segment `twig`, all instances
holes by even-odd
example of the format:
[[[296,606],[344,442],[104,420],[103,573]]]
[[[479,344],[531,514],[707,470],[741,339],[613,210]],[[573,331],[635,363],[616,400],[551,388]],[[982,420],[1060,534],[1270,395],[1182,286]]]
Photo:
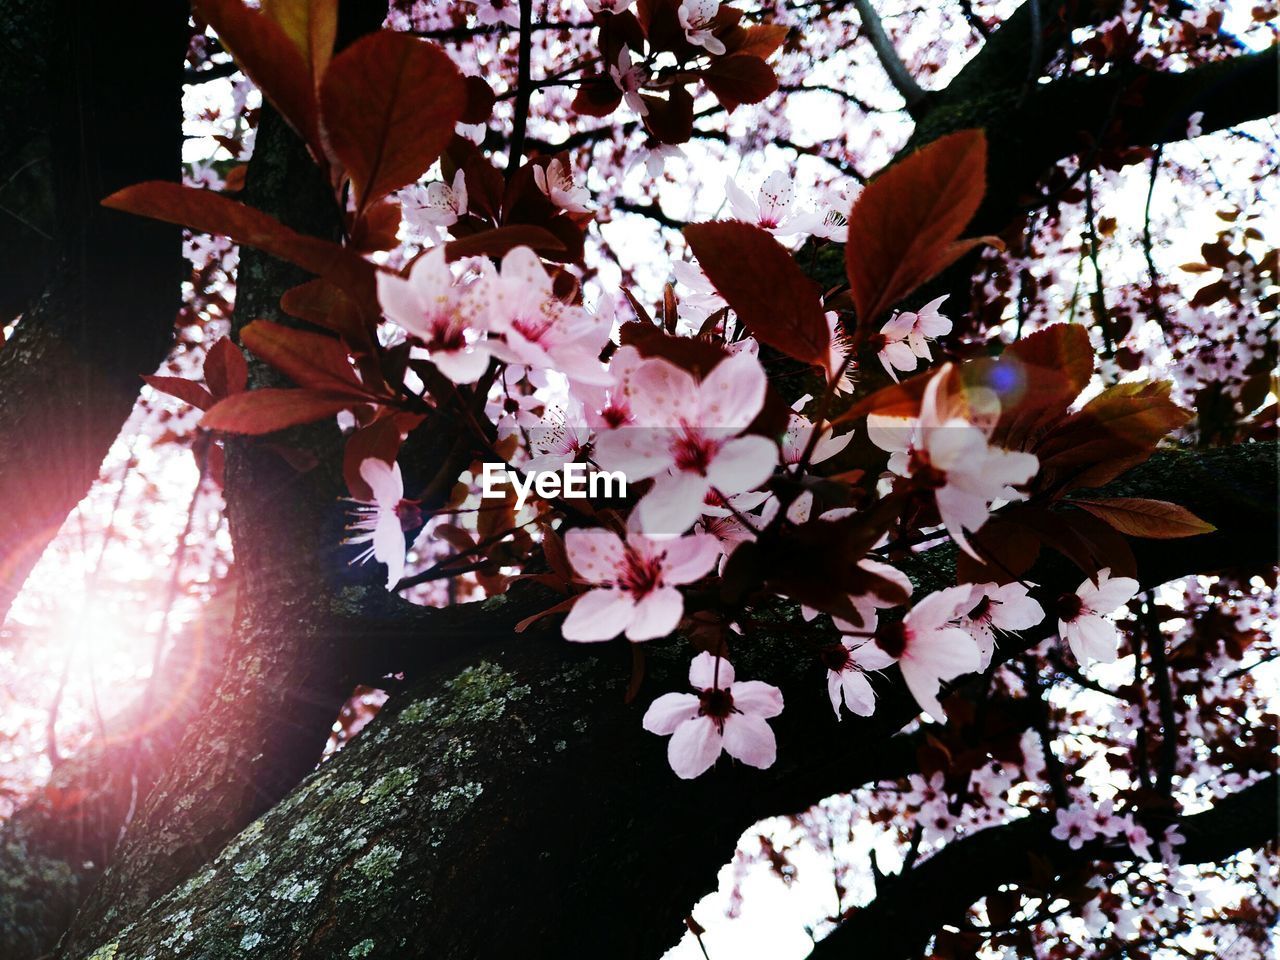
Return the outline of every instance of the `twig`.
[[[506,174],[506,178],[509,182],[519,168],[524,150],[530,102],[533,90],[531,77],[532,21],[532,0],[519,0],[520,25],[517,88],[512,138]]]
[[[904,99],[909,111],[925,97],[926,93],[913,78],[897,52],[870,0],[853,0],[869,39],[891,84]]]

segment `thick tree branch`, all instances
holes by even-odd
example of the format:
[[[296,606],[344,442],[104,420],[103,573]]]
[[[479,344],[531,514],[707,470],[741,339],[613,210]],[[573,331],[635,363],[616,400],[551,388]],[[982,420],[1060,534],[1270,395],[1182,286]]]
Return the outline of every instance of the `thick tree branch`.
[[[1095,842],[1075,851],[1051,836],[1054,819],[1046,815],[1034,815],[1003,826],[983,830],[948,845],[937,854],[912,869],[892,878],[884,891],[865,907],[855,909],[837,929],[817,944],[811,956],[815,960],[854,958],[858,960],[903,960],[920,955],[934,934],[944,925],[959,925],[972,904],[1004,885],[1030,882],[1038,866],[1050,865],[1058,875],[1091,861],[1137,859],[1126,846]],[[1183,863],[1214,863],[1247,849],[1261,846],[1275,839],[1275,813],[1278,797],[1276,776],[1272,775],[1216,803],[1213,808],[1175,822],[1188,841],[1178,852]]]
[[[646,687],[635,704],[623,703],[631,656],[623,643],[583,649],[544,631],[500,639],[431,671],[365,733],[232,845],[195,881],[154,904],[118,941],[121,954],[145,953],[148,945],[173,933],[166,918],[191,911],[192,932],[208,956],[255,935],[260,957],[342,954],[367,938],[403,957],[505,955],[509,942],[533,942],[554,955],[653,957],[678,937],[680,921],[728,856],[741,831],[763,816],[802,809],[816,800],[894,769],[895,732],[919,710],[892,671],[880,685],[877,714],[836,722],[822,688],[822,668],[786,637],[785,620],[774,630],[764,626],[733,652],[739,676],[765,678],[783,688],[788,707],[776,721],[779,761],[763,773],[727,763],[694,782],[676,782],[665,762],[665,741],[645,733],[638,722],[649,699],[667,689],[684,689],[689,650],[681,643],[647,645]],[[1267,444],[1196,454],[1165,454],[1133,472],[1107,493],[1175,499],[1218,526],[1215,534],[1138,551],[1143,583],[1157,583],[1189,572],[1275,562],[1275,447]],[[909,566],[920,592],[936,589],[953,577],[949,551],[932,551]],[[1049,592],[1075,588],[1082,576],[1075,568],[1046,563],[1032,574]],[[556,890],[559,904],[573,904],[572,924],[538,898],[509,896],[511,887]],[[1044,628],[1000,649],[1008,657],[1045,636]],[[295,883],[305,892],[295,897],[271,896]],[[489,936],[495,917],[502,917],[502,943]],[[257,912],[250,924],[236,919],[250,903]],[[411,923],[403,925],[405,904],[416,904]],[[662,836],[661,847],[635,841]]]
[[[0,6],[5,25],[4,49],[0,53],[0,301],[0,324],[23,315],[12,336],[0,349],[0,499],[11,507],[0,513],[0,622],[48,542],[97,478],[101,462],[135,404],[143,374],[156,370],[171,342],[184,264],[178,229],[100,208],[99,200],[125,185],[148,179],[177,180],[180,170],[182,57],[188,6],[175,0],[153,0],[124,7],[74,2],[24,3],[8,0]]]

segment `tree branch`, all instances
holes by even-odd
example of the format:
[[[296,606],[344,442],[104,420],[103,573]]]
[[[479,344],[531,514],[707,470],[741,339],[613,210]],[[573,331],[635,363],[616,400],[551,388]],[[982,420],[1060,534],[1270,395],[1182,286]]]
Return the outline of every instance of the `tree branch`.
[[[914,114],[915,109],[926,96],[926,92],[918,84],[901,59],[887,34],[871,0],[853,0],[869,39],[882,66],[893,87],[904,99],[908,112]]]
[[[652,957],[675,941],[690,904],[703,893],[743,830],[764,816],[798,810],[894,767],[898,741],[891,735],[919,713],[895,670],[881,678],[876,716],[835,721],[823,692],[821,666],[765,627],[732,657],[739,676],[765,679],[782,687],[788,707],[774,723],[779,745],[778,762],[765,772],[725,763],[693,782],[675,781],[665,761],[666,742],[641,730],[639,718],[653,695],[685,687],[689,652],[683,643],[646,644],[646,690],[635,704],[623,703],[631,652],[626,644],[574,646],[547,629],[498,639],[435,667],[356,740],[220,856],[197,885],[181,888],[152,905],[118,941],[120,954],[142,953],[173,930],[167,917],[192,910],[194,937],[213,955],[256,932],[260,957],[340,954],[366,938],[382,943],[409,902],[421,905],[414,937],[395,948],[402,957],[505,955],[509,942],[537,942],[548,954]],[[1218,527],[1217,533],[1137,550],[1141,582],[1149,585],[1191,572],[1275,561],[1275,445],[1257,444],[1217,451],[1162,454],[1106,490],[1108,495],[1157,496],[1181,503]],[[915,557],[908,568],[921,594],[953,582],[953,551],[937,550]],[[1079,584],[1078,569],[1046,562],[1029,575],[1050,595]],[[572,924],[537,897],[509,897],[512,883],[525,890],[547,889],[575,907]],[[1014,656],[1051,632],[1051,624],[1001,646],[1001,656]],[[317,884],[313,897],[272,897],[271,890],[309,881]],[[251,929],[235,919],[249,903],[258,913]],[[489,935],[494,917],[501,916],[504,934],[499,944]],[[245,880],[260,853],[271,866]],[[635,842],[643,837],[662,837],[661,846]]]
[[[1072,868],[1098,860],[1137,860],[1125,845],[1096,841],[1076,851],[1051,836],[1053,817],[1038,814],[1001,826],[983,830],[951,843],[912,870],[896,876],[883,893],[865,907],[855,909],[839,927],[816,945],[810,956],[815,960],[856,957],[860,960],[897,960],[921,954],[941,926],[960,924],[971,905],[1004,885],[1031,882],[1037,865],[1051,867],[1059,876]],[[1176,821],[1187,842],[1178,852],[1183,863],[1214,863],[1240,851],[1261,846],[1274,839],[1277,778],[1274,774],[1222,800],[1211,809]]]

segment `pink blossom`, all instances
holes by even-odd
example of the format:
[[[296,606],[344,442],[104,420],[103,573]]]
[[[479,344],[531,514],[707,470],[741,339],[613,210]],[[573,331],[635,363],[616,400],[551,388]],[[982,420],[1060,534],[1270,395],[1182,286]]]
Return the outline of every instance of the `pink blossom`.
[[[565,534],[566,555],[578,576],[597,587],[583,594],[573,606],[561,629],[566,640],[584,642],[608,640],[624,632],[631,641],[643,641],[666,636],[675,629],[683,613],[683,596],[675,587],[697,581],[711,570],[721,552],[714,538],[700,534],[674,539],[652,538],[630,531],[625,542],[615,533],[603,529],[574,529]]]
[[[500,24],[505,24],[514,28],[518,28],[520,24],[519,8],[516,0],[474,0],[478,22],[482,25],[490,26]]]
[[[703,652],[692,660],[689,675],[689,683],[699,693],[668,693],[658,698],[651,704],[642,721],[645,730],[660,735],[670,735],[668,758],[673,771],[683,779],[695,778],[710,768],[722,751],[750,766],[766,769],[776,760],[776,737],[765,720],[781,713],[783,706],[782,693],[775,687],[761,681],[736,682],[733,668],[727,660]]]
[[[508,362],[545,370],[558,370],[572,381],[600,385],[612,383],[612,377],[599,361],[599,353],[608,337],[609,318],[592,315],[580,307],[564,303],[553,292],[552,280],[533,251],[527,247],[515,247],[503,257],[499,276],[491,277],[485,284],[489,327],[493,333],[502,335],[504,342],[491,344],[494,354]]]
[[[1097,835],[1096,821],[1092,811],[1080,805],[1074,805],[1064,810],[1060,808],[1055,811],[1056,823],[1051,832],[1052,836],[1058,840],[1065,841],[1072,850],[1080,850],[1085,843],[1094,839]]]
[[[737,184],[733,178],[728,178],[724,186],[731,210],[737,219],[760,226],[778,235],[789,235],[797,232],[788,217],[794,198],[794,186],[791,177],[781,171],[775,171],[766,178],[759,189],[756,201],[748,196]]]
[[[919,359],[930,360],[931,356],[928,341],[949,333],[952,328],[952,321],[940,313],[939,309],[946,295],[927,303],[919,312],[904,312],[896,314],[882,327],[879,336],[878,356],[887,373],[896,381],[898,371],[909,372],[916,368]]]
[[[567,211],[580,213],[587,212],[590,195],[586,189],[575,184],[571,170],[558,159],[553,159],[544,167],[539,164],[534,166],[533,171],[534,180],[538,188],[554,205]]]
[[[724,44],[713,35],[712,26],[720,6],[719,0],[682,0],[677,12],[679,23],[684,30],[689,43],[703,48],[709,53],[715,55],[723,55],[726,51]]]
[[[624,47],[620,50],[616,64],[609,68],[610,75],[618,89],[622,91],[624,100],[635,113],[641,116],[648,115],[648,108],[639,92],[645,80],[644,72],[633,64],[628,47]]]
[[[429,357],[443,375],[456,383],[474,383],[483,373],[491,360],[490,345],[483,337],[485,324],[475,298],[475,285],[468,287],[459,286],[447,261],[444,247],[440,246],[418,259],[411,269],[407,279],[381,270],[377,275],[378,298],[386,317],[423,342]]]
[[[352,562],[365,562],[371,557],[387,565],[388,571],[386,586],[389,591],[403,578],[406,554],[404,531],[421,523],[421,513],[416,502],[405,500],[402,476],[398,463],[389,464],[379,458],[367,458],[360,465],[359,474],[372,491],[373,499],[368,501],[354,500],[356,517],[347,530],[356,532],[345,541],[352,544],[370,543]]]
[[[528,430],[528,435],[531,457],[525,466],[526,471],[539,471],[554,470],[567,463],[585,459],[590,449],[593,433],[584,416],[580,404],[571,402],[567,407],[548,407],[540,421]]]
[[[1110,578],[1110,568],[1103,568],[1096,574],[1096,581],[1087,578],[1074,593],[1063,594],[1058,601],[1059,634],[1068,642],[1073,653],[1081,664],[1086,664],[1092,659],[1105,663],[1113,662],[1117,659],[1119,639],[1117,628],[1106,616],[1125,604],[1136,595],[1139,586],[1137,581],[1129,577]]]
[[[606,13],[616,15],[624,12],[632,6],[634,0],[585,0],[588,9],[594,14]]]
[[[422,231],[425,226],[448,227],[456,223],[468,211],[468,198],[464,172],[458,169],[451,183],[434,181],[423,187],[413,188],[405,207],[406,217],[412,226]]]
[[[589,384],[579,385],[577,393],[583,399],[584,411],[587,423],[596,430],[615,429],[634,423],[631,377],[643,360],[634,346],[624,345],[615,351],[609,363],[611,382],[603,385]]]
[[[654,486],[636,507],[643,530],[652,533],[681,533],[700,517],[707,495],[713,488],[726,496],[749,491],[764,482],[772,472],[779,456],[775,443],[761,436],[738,436],[763,406],[766,383],[764,371],[756,357],[743,353],[723,359],[700,383],[684,370],[661,358],[648,358],[633,371],[629,379],[633,390],[631,403],[636,425],[602,434],[596,444],[597,460],[603,468],[622,470],[631,481],[654,477]]]
[[[970,596],[970,587],[965,585],[944,589],[928,595],[917,603],[900,622],[881,625],[876,634],[875,642],[891,661],[897,661],[908,688],[922,709],[939,722],[945,722],[946,716],[939,701],[940,683],[979,669],[980,658],[976,645],[968,633],[950,624]]]
[[[795,466],[799,464],[816,428],[815,423],[796,412],[792,412],[789,416],[788,426],[781,443],[783,466]],[[833,436],[831,424],[824,424],[820,437],[815,443],[809,464],[819,464],[843,451],[853,438],[853,432],[849,431],[838,437]],[[798,405],[808,398],[802,398]]]
[[[1030,597],[1026,585],[1016,581],[1005,585],[990,583],[973,585],[967,611],[957,622],[960,627],[968,631],[977,645],[981,656],[981,668],[985,670],[990,664],[995,649],[997,632],[1014,632],[1027,629],[1041,622],[1044,618],[1043,608],[1035,599]]]
[[[933,493],[944,526],[962,549],[981,560],[965,536],[965,531],[977,531],[987,520],[992,500],[1020,498],[1011,485],[1027,483],[1038,469],[1038,460],[1033,454],[1003,450],[988,445],[987,428],[971,420],[972,413],[955,401],[940,396],[940,389],[950,372],[949,364],[928,382],[918,418],[903,418],[872,414],[867,418],[868,434],[873,443],[892,454],[888,466],[893,473],[914,479],[918,486]],[[988,413],[987,420],[994,423],[994,417]]]
[[[840,708],[842,702],[852,713],[862,716],[872,716],[875,708],[875,694],[864,672],[883,669],[894,661],[875,644],[846,637],[822,651],[822,659],[828,669],[827,676],[828,693],[838,720],[841,716]]]
[[[700,326],[710,315],[726,307],[727,303],[719,294],[709,279],[698,265],[684,261],[676,261],[671,264],[671,270],[677,283],[689,289],[690,293],[679,297],[681,316]]]

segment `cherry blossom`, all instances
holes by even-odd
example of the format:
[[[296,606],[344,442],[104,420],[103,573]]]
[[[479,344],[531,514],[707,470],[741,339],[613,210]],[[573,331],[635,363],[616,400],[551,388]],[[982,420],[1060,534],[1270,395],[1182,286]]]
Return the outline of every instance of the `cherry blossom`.
[[[682,0],[677,12],[679,23],[684,30],[689,44],[701,47],[712,55],[722,55],[727,51],[724,45],[712,32],[713,22],[720,8],[719,0]]]
[[[969,599],[970,586],[965,585],[943,589],[921,599],[900,622],[880,625],[874,641],[890,660],[898,663],[908,688],[922,709],[939,722],[946,722],[946,716],[939,701],[940,683],[979,669],[980,657],[976,644],[967,632],[950,624],[960,609]]]
[[[1028,629],[1044,620],[1044,610],[1036,600],[1029,596],[1027,586],[1017,581],[1008,584],[1000,585],[994,583],[974,584],[968,602],[970,606],[957,623],[973,637],[981,655],[981,668],[985,670],[990,665],[996,644],[996,632],[1008,633]]]
[[[616,15],[624,12],[630,8],[633,4],[634,0],[585,0],[586,5],[593,14],[607,13]]]
[[[893,663],[893,659],[874,643],[855,640],[846,636],[839,643],[828,646],[821,652],[821,659],[828,669],[827,676],[828,694],[838,720],[842,702],[852,713],[862,716],[872,716],[875,708],[875,694],[864,672],[883,669]]]
[[[891,453],[888,467],[893,473],[912,479],[918,488],[934,497],[944,526],[962,549],[981,560],[964,535],[966,531],[976,531],[986,522],[992,502],[997,499],[1016,499],[1020,496],[1011,486],[1028,482],[1038,469],[1038,459],[1031,453],[1005,450],[989,446],[985,429],[965,417],[961,405],[939,395],[951,369],[947,364],[927,383],[918,418],[913,419],[871,414],[867,420],[869,437],[878,447]]]
[[[1093,812],[1083,805],[1073,805],[1065,809],[1060,808],[1055,811],[1055,825],[1050,832],[1053,837],[1067,843],[1072,850],[1078,850],[1098,835],[1097,823]]]
[[[730,209],[737,219],[755,224],[780,236],[792,235],[797,232],[794,219],[788,218],[794,198],[794,186],[791,176],[776,170],[763,181],[755,201],[743,191],[732,178],[726,179],[725,188]]]
[[[817,210],[798,215],[795,225],[798,232],[839,243],[845,243],[848,235],[848,213],[852,204],[852,196],[848,184],[835,188],[828,188],[823,191]]]
[[[771,474],[778,460],[777,445],[762,436],[738,436],[763,406],[766,382],[763,369],[755,356],[744,353],[724,358],[700,383],[686,371],[661,358],[646,359],[630,374],[635,425],[602,434],[596,443],[597,460],[603,468],[622,470],[631,482],[652,477],[656,483],[636,507],[643,530],[652,533],[679,533],[688,529],[701,514],[708,492],[714,489],[727,496],[756,488]]]
[[[854,386],[854,370],[850,358],[853,348],[851,341],[844,335],[840,327],[838,315],[835,311],[829,311],[825,313],[828,329],[828,354],[825,367],[829,384],[834,382],[834,389],[837,394],[843,394],[851,392]]]
[[[816,428],[815,424],[795,410],[811,398],[806,396],[797,401],[789,415],[788,426],[781,443],[783,466],[793,466],[799,464]],[[831,425],[824,425],[819,438],[815,443],[809,464],[819,464],[842,452],[853,439],[853,431],[848,431],[838,436],[833,436]]]
[[[443,375],[456,383],[474,383],[486,369],[491,358],[489,345],[483,337],[484,324],[481,318],[474,287],[458,286],[442,245],[416,260],[406,279],[387,272],[378,272],[377,279],[378,297],[385,315],[409,333],[422,340],[429,357]]]
[[[478,21],[481,25],[489,26],[504,24],[517,29],[520,24],[519,8],[516,0],[473,0],[476,7],[476,13]]]
[[[515,247],[503,257],[499,275],[489,278],[484,286],[488,302],[488,326],[494,333],[503,335],[503,342],[490,345],[493,353],[506,362],[561,372],[572,381],[598,385],[611,384],[612,377],[599,361],[599,352],[608,336],[609,319],[563,302],[554,295],[552,281],[535,253],[527,247]]]
[[[689,683],[698,693],[668,693],[658,698],[651,704],[642,721],[645,730],[663,736],[670,735],[668,758],[673,771],[683,779],[692,779],[710,769],[722,751],[748,765],[762,769],[770,767],[776,759],[776,740],[766,720],[781,714],[784,698],[776,687],[761,681],[736,681],[734,671],[728,660],[703,652],[692,660],[689,675]]]
[[[570,402],[567,408],[549,407],[539,422],[528,431],[528,438],[531,457],[525,466],[526,471],[553,470],[567,463],[585,458],[591,447],[593,432],[586,420],[580,403]]]
[[[572,171],[558,159],[553,159],[546,166],[534,165],[533,172],[535,183],[540,191],[555,205],[569,212],[584,213],[589,210],[590,195],[586,188],[577,185],[574,181]]]
[[[662,175],[667,160],[678,157],[684,159],[686,155],[682,149],[676,145],[655,143],[646,146],[642,151],[628,167],[629,170],[638,162],[643,161],[647,175],[651,178],[656,178]]]
[[[624,46],[620,51],[616,63],[610,67],[610,75],[617,86],[622,92],[624,101],[637,115],[644,116],[648,115],[648,107],[639,93],[645,77],[640,68],[633,65],[629,49]]]
[[[574,529],[565,534],[565,547],[570,563],[583,581],[596,586],[578,599],[563,624],[561,633],[567,640],[585,642],[609,640],[624,632],[629,640],[638,642],[666,636],[675,629],[683,613],[683,597],[676,587],[696,581],[712,570],[720,551],[715,539],[701,534],[672,539],[652,538],[630,531],[625,542],[614,532],[600,529]]]
[[[1083,666],[1091,660],[1107,663],[1114,662],[1118,655],[1119,636],[1116,626],[1106,616],[1126,604],[1136,595],[1140,584],[1130,577],[1110,578],[1110,567],[1097,571],[1096,578],[1087,578],[1074,592],[1059,596],[1057,613],[1059,634],[1068,642],[1073,653]]]
[[[411,226],[425,233],[426,227],[447,227],[456,223],[460,217],[467,213],[468,199],[464,171],[458,170],[450,184],[435,180],[424,187],[411,188],[405,206],[405,215]]]
[[[359,474],[372,491],[373,499],[368,501],[354,500],[356,518],[347,528],[355,533],[345,541],[350,544],[370,543],[352,562],[365,562],[372,557],[389,568],[386,585],[389,591],[403,578],[406,554],[404,531],[421,523],[421,513],[416,502],[404,500],[403,481],[399,464],[389,464],[378,458],[367,458],[360,465]]]
[[[671,270],[677,282],[688,289],[690,293],[680,297],[681,314],[700,326],[710,315],[726,307],[727,303],[719,294],[712,283],[698,265],[684,261],[674,261],[671,265]]]
[[[930,360],[931,356],[928,341],[949,333],[952,328],[952,321],[940,313],[938,309],[947,296],[945,295],[928,303],[917,312],[903,312],[895,314],[882,328],[877,338],[878,356],[886,371],[896,381],[898,371],[907,372],[915,369],[919,360]]]

